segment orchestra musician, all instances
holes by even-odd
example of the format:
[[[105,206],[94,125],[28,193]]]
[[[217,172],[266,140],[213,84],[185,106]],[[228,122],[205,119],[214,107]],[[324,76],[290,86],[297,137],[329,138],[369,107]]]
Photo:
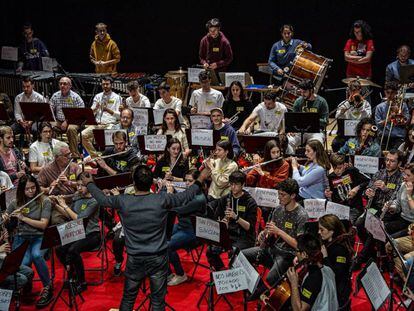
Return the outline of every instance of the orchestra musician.
[[[178,115],[179,121],[180,124],[185,125],[185,121],[182,115],[182,100],[170,94],[170,85],[168,84],[164,81],[158,87],[158,92],[160,96],[160,98],[155,102],[154,106],[154,110],[159,109],[174,109]]]
[[[181,142],[176,138],[170,138],[167,143],[165,149],[164,153],[161,159],[157,161],[154,171],[154,177],[171,181],[183,181],[185,174],[188,170],[188,162],[183,156]]]
[[[232,125],[227,124],[223,123],[224,114],[222,108],[214,108],[209,112],[211,112],[210,117],[212,124],[212,129],[219,132],[221,140],[229,140],[232,146],[234,155],[237,157],[240,153],[241,149],[240,144],[238,140],[237,135]]]
[[[266,277],[266,281],[270,286],[274,286],[276,281],[283,275],[291,264],[295,256],[295,250],[298,246],[297,241],[298,236],[304,233],[304,226],[308,219],[307,213],[303,207],[297,203],[297,198],[299,191],[298,183],[294,179],[288,178],[277,185],[278,194],[280,205],[274,208],[267,221],[266,227],[258,236],[258,241],[261,245],[243,250],[242,252],[251,263],[261,263],[270,269]],[[259,298],[262,293],[267,289],[263,281],[260,281],[256,289],[249,298],[249,300],[254,300]]]
[[[199,49],[199,55],[200,63],[206,70],[209,69],[214,70],[219,72],[221,71],[225,72],[227,68],[231,63],[233,59],[233,54],[230,42],[225,35],[221,31],[221,21],[217,18],[211,18],[206,24],[206,26],[208,33],[201,39]]]
[[[359,155],[377,157],[381,157],[381,149],[379,144],[376,139],[377,135],[377,129],[375,124],[373,120],[369,118],[362,118],[356,127],[355,130],[356,137],[352,137],[347,140],[343,146],[339,149],[338,153],[345,155]]]
[[[287,272],[287,276],[291,286],[291,302],[292,310],[296,311],[309,310],[317,310],[334,311],[338,310],[338,305],[337,292],[335,282],[335,274],[329,266],[323,264],[321,249],[321,243],[316,237],[311,234],[303,234],[297,238],[297,248],[296,252],[299,262],[306,260],[307,272],[302,281],[299,280],[298,273],[294,267],[290,267]]]
[[[388,82],[394,81],[398,83],[400,83],[400,68],[406,65],[412,65],[414,64],[414,60],[410,58],[411,52],[411,48],[407,45],[401,45],[397,50],[397,54],[396,59],[395,61],[387,65],[385,75],[385,81]],[[413,87],[412,82],[409,86],[409,87]]]
[[[353,251],[353,236],[347,232],[345,227],[341,221],[336,215],[328,214],[319,218],[318,222],[319,228],[318,232],[322,242],[322,246],[323,264],[331,268],[335,275],[338,302],[340,309],[338,310],[350,310],[350,296],[352,289],[350,270]]]
[[[139,86],[140,88],[138,81],[131,81],[127,83],[127,88],[129,96],[125,101],[126,107],[133,108],[138,108],[143,107],[150,108],[151,104],[148,98],[144,95],[139,93]]]
[[[405,142],[401,144],[398,148],[398,150],[402,152],[405,160],[404,163],[410,163],[413,161],[414,153],[414,124],[410,124],[406,129]]]
[[[33,37],[34,32],[31,23],[26,23],[28,24],[23,25],[23,32],[24,40],[19,48],[18,52],[19,60],[17,65],[16,72],[19,73],[23,70],[35,70],[39,71],[43,70],[42,57],[49,57],[49,53],[46,46],[39,38]]]
[[[90,60],[95,66],[95,73],[117,73],[117,65],[121,58],[120,51],[116,43],[112,40],[110,36],[107,32],[107,25],[101,22],[95,25],[95,31],[96,35],[94,40],[91,45],[90,52]]]
[[[242,85],[239,81],[233,81],[230,85],[228,89],[226,99],[222,107],[225,119],[222,122],[227,123],[231,122],[231,126],[237,131],[242,125],[245,119],[250,115],[254,108],[252,102],[247,98]],[[231,119],[232,117],[236,120]]]
[[[131,146],[137,150],[137,156],[141,156],[139,149],[137,137],[138,133],[138,129],[134,126],[133,122],[134,118],[134,111],[130,108],[123,108],[120,113],[120,122],[111,129],[116,130],[125,130],[127,133],[129,142]]]

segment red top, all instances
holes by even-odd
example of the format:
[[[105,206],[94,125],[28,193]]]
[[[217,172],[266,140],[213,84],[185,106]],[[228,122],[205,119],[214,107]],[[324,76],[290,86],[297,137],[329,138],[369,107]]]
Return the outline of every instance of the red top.
[[[358,56],[362,56],[365,57],[368,51],[374,51],[374,43],[372,39],[361,42],[355,39],[348,39],[344,48],[346,52],[356,51]],[[346,75],[348,77],[355,77],[357,76],[363,78],[368,78],[372,77],[371,60],[370,62],[361,64],[357,64],[348,62],[347,66]]]

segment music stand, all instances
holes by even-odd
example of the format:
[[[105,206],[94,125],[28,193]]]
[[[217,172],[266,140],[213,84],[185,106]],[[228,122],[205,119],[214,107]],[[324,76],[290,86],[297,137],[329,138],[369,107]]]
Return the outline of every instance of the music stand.
[[[37,102],[20,102],[20,106],[25,119],[36,123],[36,131],[38,131],[41,122],[51,122],[55,121],[55,119],[51,107],[49,103]]]
[[[100,189],[111,189],[115,187],[126,187],[132,184],[133,184],[132,175],[129,171],[125,173],[121,173],[116,175],[110,176],[98,177],[94,179],[96,186]]]
[[[6,122],[11,120],[11,119],[7,112],[6,107],[4,104],[0,104],[0,121],[4,121]]]
[[[414,65],[403,65],[405,66],[400,66],[399,72],[400,76],[400,82],[405,84],[408,83],[413,83],[414,81]]]
[[[242,135],[238,134],[237,137],[241,146],[245,149],[246,153],[254,153],[263,152],[263,149],[266,143],[271,140],[275,140],[280,143],[278,136],[274,137],[270,136],[248,135]]]
[[[320,126],[319,113],[315,112],[286,112],[285,115],[285,133],[300,133],[301,137],[301,142],[300,147],[304,147],[303,137],[305,133],[320,133]]]

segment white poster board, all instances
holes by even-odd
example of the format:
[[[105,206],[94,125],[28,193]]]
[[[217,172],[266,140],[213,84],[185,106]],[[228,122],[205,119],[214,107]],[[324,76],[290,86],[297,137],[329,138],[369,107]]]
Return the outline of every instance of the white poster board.
[[[115,145],[113,143],[112,137],[113,133],[120,131],[125,133],[127,136],[128,138],[128,134],[126,130],[124,129],[117,129],[119,130],[113,129],[106,129],[104,130],[105,144],[107,146],[111,146]]]
[[[385,243],[386,241],[386,237],[383,228],[383,223],[380,219],[376,217],[369,211],[367,211],[365,221],[365,227],[368,232],[371,233],[374,239],[381,241]]]
[[[304,207],[310,219],[311,218],[319,219],[322,216],[326,214],[325,208],[326,200],[324,199],[305,199],[304,202]]]
[[[55,68],[56,68],[58,64],[56,60],[56,59],[48,57],[42,57],[42,69],[45,71],[53,72]]]
[[[248,288],[247,283],[246,276],[245,276],[243,268],[235,268],[235,269],[219,271],[217,272],[213,272],[213,278],[216,289],[218,295],[223,294],[235,292],[247,289]]]
[[[375,262],[373,262],[366,268],[366,272],[361,279],[361,283],[365,290],[367,295],[371,302],[375,310],[378,310],[389,296],[391,293],[384,279]]]
[[[190,121],[192,130],[193,129],[210,129],[212,125],[211,122],[211,120],[209,116],[201,115],[190,115]]]
[[[196,146],[201,146],[212,147],[214,146],[213,135],[213,130],[205,129],[192,129],[191,132],[191,145]]]
[[[146,135],[148,131],[149,118],[147,109],[137,108],[130,108],[133,110],[134,114],[134,118],[132,123],[134,127],[135,126],[137,135]]]
[[[205,71],[205,69],[201,68],[188,68],[188,82],[191,83],[199,83],[199,76],[200,72]]]
[[[339,219],[344,220],[349,220],[350,218],[350,207],[345,205],[343,205],[329,201],[328,200],[326,207],[326,213],[324,214],[331,214],[336,215]]]
[[[278,194],[277,190],[273,189],[262,188],[248,187],[244,187],[244,191],[245,189],[255,200],[258,206],[265,207],[270,207],[274,208],[278,206],[279,204]]]
[[[18,61],[18,49],[17,47],[3,46],[2,45],[1,54],[1,58],[2,60],[11,61]]]
[[[354,160],[354,167],[358,169],[362,172],[368,174],[374,174],[378,172],[379,168],[379,158],[377,157],[365,156],[359,155],[355,155]]]
[[[246,277],[247,283],[247,288],[252,294],[260,279],[260,275],[259,274],[250,263],[246,258],[242,252],[239,252],[239,253],[235,260],[233,264],[233,268],[242,268],[244,271]]]
[[[220,242],[220,227],[219,222],[209,219],[197,216],[196,219],[196,236],[202,238],[213,241],[218,242]]]
[[[360,120],[353,120],[347,119],[345,120],[344,121],[344,136],[356,136],[356,127]]]
[[[60,237],[62,246],[85,238],[85,229],[83,223],[83,219],[76,219],[60,225],[57,225],[57,229]]]
[[[164,151],[167,143],[167,136],[165,135],[146,135],[144,136],[145,146],[145,150],[148,151]]]
[[[161,125],[163,122],[163,116],[166,109],[153,109],[154,123],[156,125]]]
[[[243,72],[226,72],[225,75],[225,87],[230,87],[230,84],[235,81],[239,81],[242,85],[244,88],[245,86],[245,73]]]
[[[172,181],[171,183],[174,188],[177,192],[182,192],[186,190],[187,188],[187,186],[186,182]]]
[[[4,289],[0,289],[0,310],[3,311],[9,310],[10,303],[12,298],[13,291],[11,290]]]

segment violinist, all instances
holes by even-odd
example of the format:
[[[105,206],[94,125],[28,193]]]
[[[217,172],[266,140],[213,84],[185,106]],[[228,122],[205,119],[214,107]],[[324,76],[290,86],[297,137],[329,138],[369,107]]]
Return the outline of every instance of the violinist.
[[[321,249],[321,243],[316,237],[311,234],[303,234],[297,238],[297,248],[296,252],[299,262],[306,261],[305,267],[307,272],[301,283],[297,272],[294,267],[290,267],[287,272],[287,276],[291,286],[291,305],[293,311],[317,310],[334,311],[338,311],[338,304],[335,281],[335,277],[334,273],[330,267],[323,264]]]
[[[350,310],[350,302],[349,298],[352,288],[350,277],[350,273],[351,259],[353,251],[352,242],[352,235],[346,232],[346,230],[343,224],[337,216],[330,214],[319,217],[319,234],[322,240],[322,246],[323,264],[329,267],[334,271],[335,275],[337,294],[338,302],[341,310]]]
[[[381,135],[384,136],[383,144],[387,143],[388,137],[390,144],[389,148],[398,148],[404,141],[406,124],[410,117],[408,108],[406,103],[400,102],[400,99],[396,97],[399,88],[397,82],[389,82],[385,84],[384,90],[387,100],[377,105],[375,109],[375,121]]]
[[[297,198],[299,191],[298,183],[294,179],[288,178],[277,185],[278,194],[280,205],[275,208],[270,215],[265,229],[258,236],[258,241],[261,245],[243,250],[242,252],[251,263],[261,263],[270,269],[266,278],[267,283],[273,287],[279,278],[285,273],[295,256],[295,250],[297,247],[297,237],[304,232],[304,226],[308,219],[307,213],[303,207],[297,203]],[[260,281],[256,289],[249,298],[249,300],[254,300],[259,298],[266,289],[264,282]]]
[[[349,138],[343,146],[339,149],[338,153],[346,155],[360,155],[376,157],[380,157],[381,151],[379,144],[376,139],[377,135],[377,128],[372,119],[368,118],[362,118],[355,128],[356,133],[356,137]]]
[[[414,158],[414,124],[410,124],[406,129],[406,131],[405,142],[401,144],[398,148],[398,150],[402,152],[404,156],[405,161],[404,162],[408,164],[412,162]]]

